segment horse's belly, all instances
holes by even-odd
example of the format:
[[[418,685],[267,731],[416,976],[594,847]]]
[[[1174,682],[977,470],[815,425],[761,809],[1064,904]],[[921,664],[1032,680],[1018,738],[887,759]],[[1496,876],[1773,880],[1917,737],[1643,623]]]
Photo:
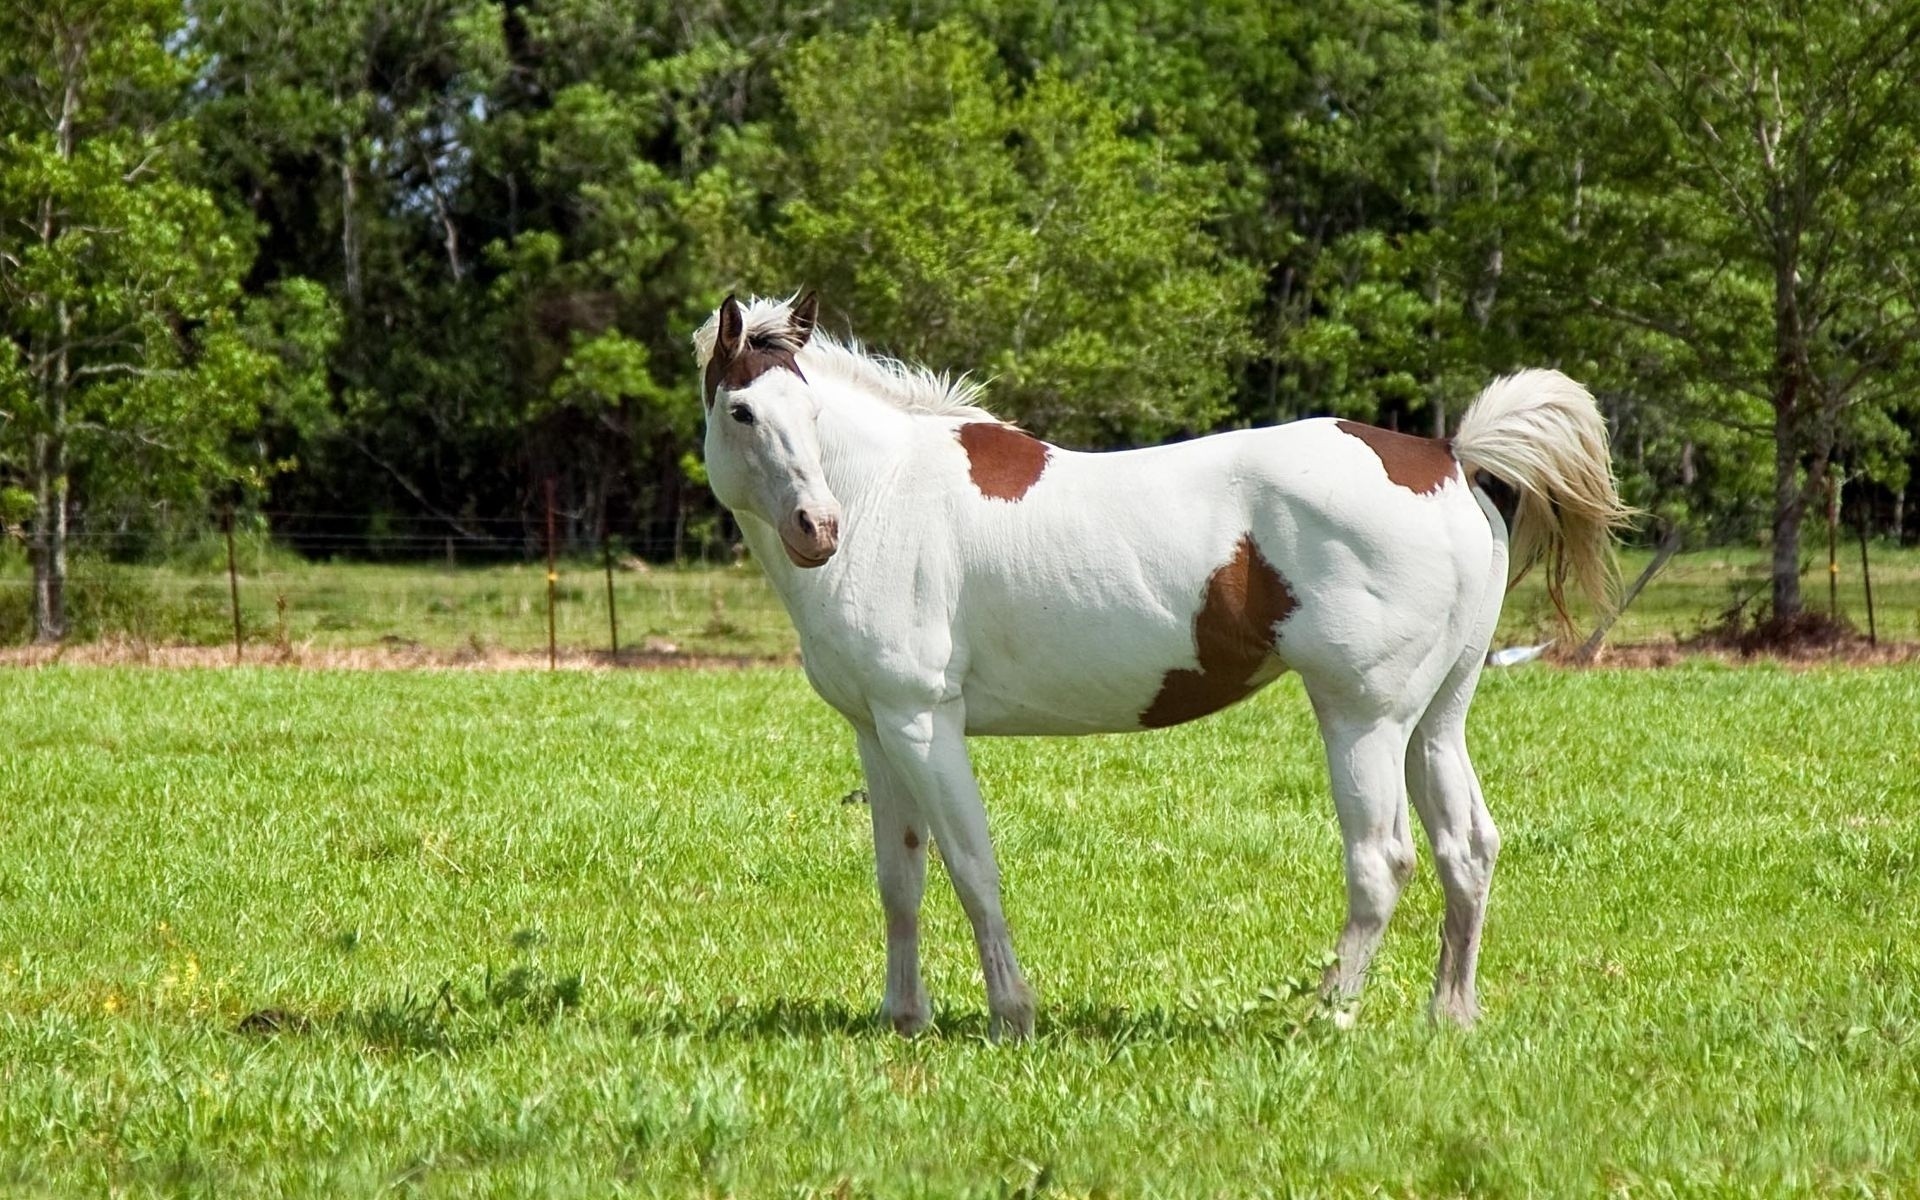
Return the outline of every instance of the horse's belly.
[[[1225,707],[1253,693],[1285,670],[1277,657],[1268,658],[1223,686],[1194,669],[1191,630],[1175,625],[1140,627],[1130,622],[1105,622],[1092,612],[1053,639],[1015,637],[984,649],[974,648],[963,687],[968,733],[987,736],[1066,735],[1138,731],[1192,719]]]

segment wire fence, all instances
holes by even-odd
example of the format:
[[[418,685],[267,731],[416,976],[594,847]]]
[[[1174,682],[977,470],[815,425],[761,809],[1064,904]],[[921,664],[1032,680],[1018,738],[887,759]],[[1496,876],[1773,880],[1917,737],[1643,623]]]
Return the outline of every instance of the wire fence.
[[[461,520],[318,512],[251,512],[231,522],[118,514],[74,520],[65,593],[68,646],[202,648],[198,661],[412,662],[611,662],[792,661],[797,643],[789,619],[762,573],[717,526],[648,540],[606,533],[556,509],[551,535],[541,517]],[[1609,635],[1613,645],[1683,641],[1763,608],[1769,576],[1768,556],[1759,548],[1724,547],[1681,554],[1660,571]],[[1828,612],[1895,644],[1920,644],[1920,551],[1878,544],[1869,577],[1864,543],[1859,554],[1809,555],[1802,583],[1809,609]],[[0,530],[0,650],[32,642],[32,576],[21,530]],[[1507,598],[1498,644],[1533,644],[1563,636],[1537,572]],[[1626,555],[1627,578],[1641,570],[1652,552]]]
[[[795,653],[794,635],[777,598],[756,566],[714,538],[679,543],[694,553],[675,563],[670,543],[642,544],[615,536],[551,540],[517,520],[463,522],[462,532],[423,518],[369,522],[362,514],[248,513],[228,527],[202,523],[78,524],[71,534],[64,596],[69,642],[225,647],[248,662],[364,651],[460,659],[504,656],[592,657],[622,661],[671,658],[783,659]],[[15,532],[0,540],[0,646],[32,640],[32,577],[24,540]]]

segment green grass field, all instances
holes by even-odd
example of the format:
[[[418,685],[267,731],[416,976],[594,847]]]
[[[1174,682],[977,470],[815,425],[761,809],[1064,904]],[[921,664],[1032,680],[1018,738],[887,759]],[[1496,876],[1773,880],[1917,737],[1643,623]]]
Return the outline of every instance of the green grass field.
[[[545,564],[464,567],[307,562],[258,541],[242,544],[239,567],[244,632],[254,661],[367,648],[447,654],[540,651],[547,645]],[[776,658],[794,653],[792,626],[756,566],[616,569],[613,585],[623,647],[705,656]],[[226,645],[233,637],[224,551],[162,566],[124,566],[83,559],[75,565],[70,600],[79,641],[114,638],[157,644]],[[1759,550],[1734,548],[1686,553],[1677,557],[1621,619],[1611,635],[1616,643],[1682,640],[1720,622],[1731,603],[1745,597],[1750,617],[1766,594],[1767,562]],[[605,651],[610,641],[606,580],[599,563],[562,563],[554,621],[562,648]],[[1874,549],[1875,616],[1882,639],[1920,642],[1920,550]],[[1537,571],[1509,597],[1499,637],[1503,644],[1538,642],[1554,635],[1555,618]],[[28,636],[25,562],[0,554],[0,645],[21,643]],[[1841,559],[1840,610],[1866,631],[1866,610],[1856,551]],[[1828,596],[1824,559],[1803,580],[1808,605],[1825,611]],[[1621,565],[1629,581],[1643,568],[1651,554],[1629,550]]]
[[[1310,716],[1292,679],[1214,720],[1141,737],[976,743],[1007,879],[1009,916],[1042,1005],[1037,1041],[991,1046],[969,936],[944,879],[931,881],[925,945],[939,1033],[909,1044],[873,1027],[883,957],[864,809],[841,799],[858,781],[850,740],[793,669],[658,673],[208,671],[54,668],[0,672],[0,1192],[27,1194],[418,1195],[1915,1195],[1920,1171],[1920,669],[1801,672],[1695,666],[1657,672],[1502,671],[1484,683],[1471,737],[1505,839],[1482,968],[1483,1025],[1465,1035],[1424,1023],[1440,903],[1425,858],[1385,944],[1357,1030],[1336,1033],[1286,982],[1314,971],[1340,920],[1339,847]]]

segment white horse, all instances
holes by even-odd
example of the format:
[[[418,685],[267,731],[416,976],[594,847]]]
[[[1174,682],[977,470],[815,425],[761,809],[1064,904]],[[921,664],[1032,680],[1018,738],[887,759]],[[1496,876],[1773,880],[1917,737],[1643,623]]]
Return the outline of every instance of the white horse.
[[[1627,515],[1615,492],[1603,421],[1586,391],[1556,371],[1530,370],[1493,383],[1472,405],[1452,440],[1415,437],[1343,420],[1316,419],[1129,452],[1083,454],[1042,443],[976,407],[977,389],[816,334],[816,297],[793,303],[728,298],[694,337],[704,383],[706,472],[794,620],[809,681],[852,725],[867,783],[888,954],[882,1017],[908,1035],[930,1020],[917,949],[927,843],[937,845],[977,940],[994,1036],[1030,1034],[1036,1010],[1002,915],[998,870],[965,739],[970,735],[1077,734],[1152,729],[1188,721],[1239,701],[1290,668],[1302,677],[1322,731],[1345,852],[1348,917],[1322,987],[1336,1001],[1354,999],[1415,860],[1406,809],[1410,795],[1431,843],[1446,902],[1431,1014],[1465,1024],[1476,1019],[1475,964],[1499,839],[1468,756],[1464,722],[1511,575],[1544,556],[1556,602],[1567,575],[1603,601],[1612,582],[1612,530]]]

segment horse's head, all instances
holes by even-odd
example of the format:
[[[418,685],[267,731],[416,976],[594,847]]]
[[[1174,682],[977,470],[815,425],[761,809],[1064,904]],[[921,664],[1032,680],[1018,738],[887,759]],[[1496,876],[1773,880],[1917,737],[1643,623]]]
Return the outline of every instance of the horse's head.
[[[746,311],[731,294],[695,338],[703,370],[702,389],[706,412],[705,463],[713,493],[732,511],[757,517],[775,529],[790,560],[802,569],[822,566],[837,549],[841,508],[824,481],[816,422],[820,407],[795,358],[814,330],[818,297],[810,292],[797,303],[773,309],[761,302]]]

